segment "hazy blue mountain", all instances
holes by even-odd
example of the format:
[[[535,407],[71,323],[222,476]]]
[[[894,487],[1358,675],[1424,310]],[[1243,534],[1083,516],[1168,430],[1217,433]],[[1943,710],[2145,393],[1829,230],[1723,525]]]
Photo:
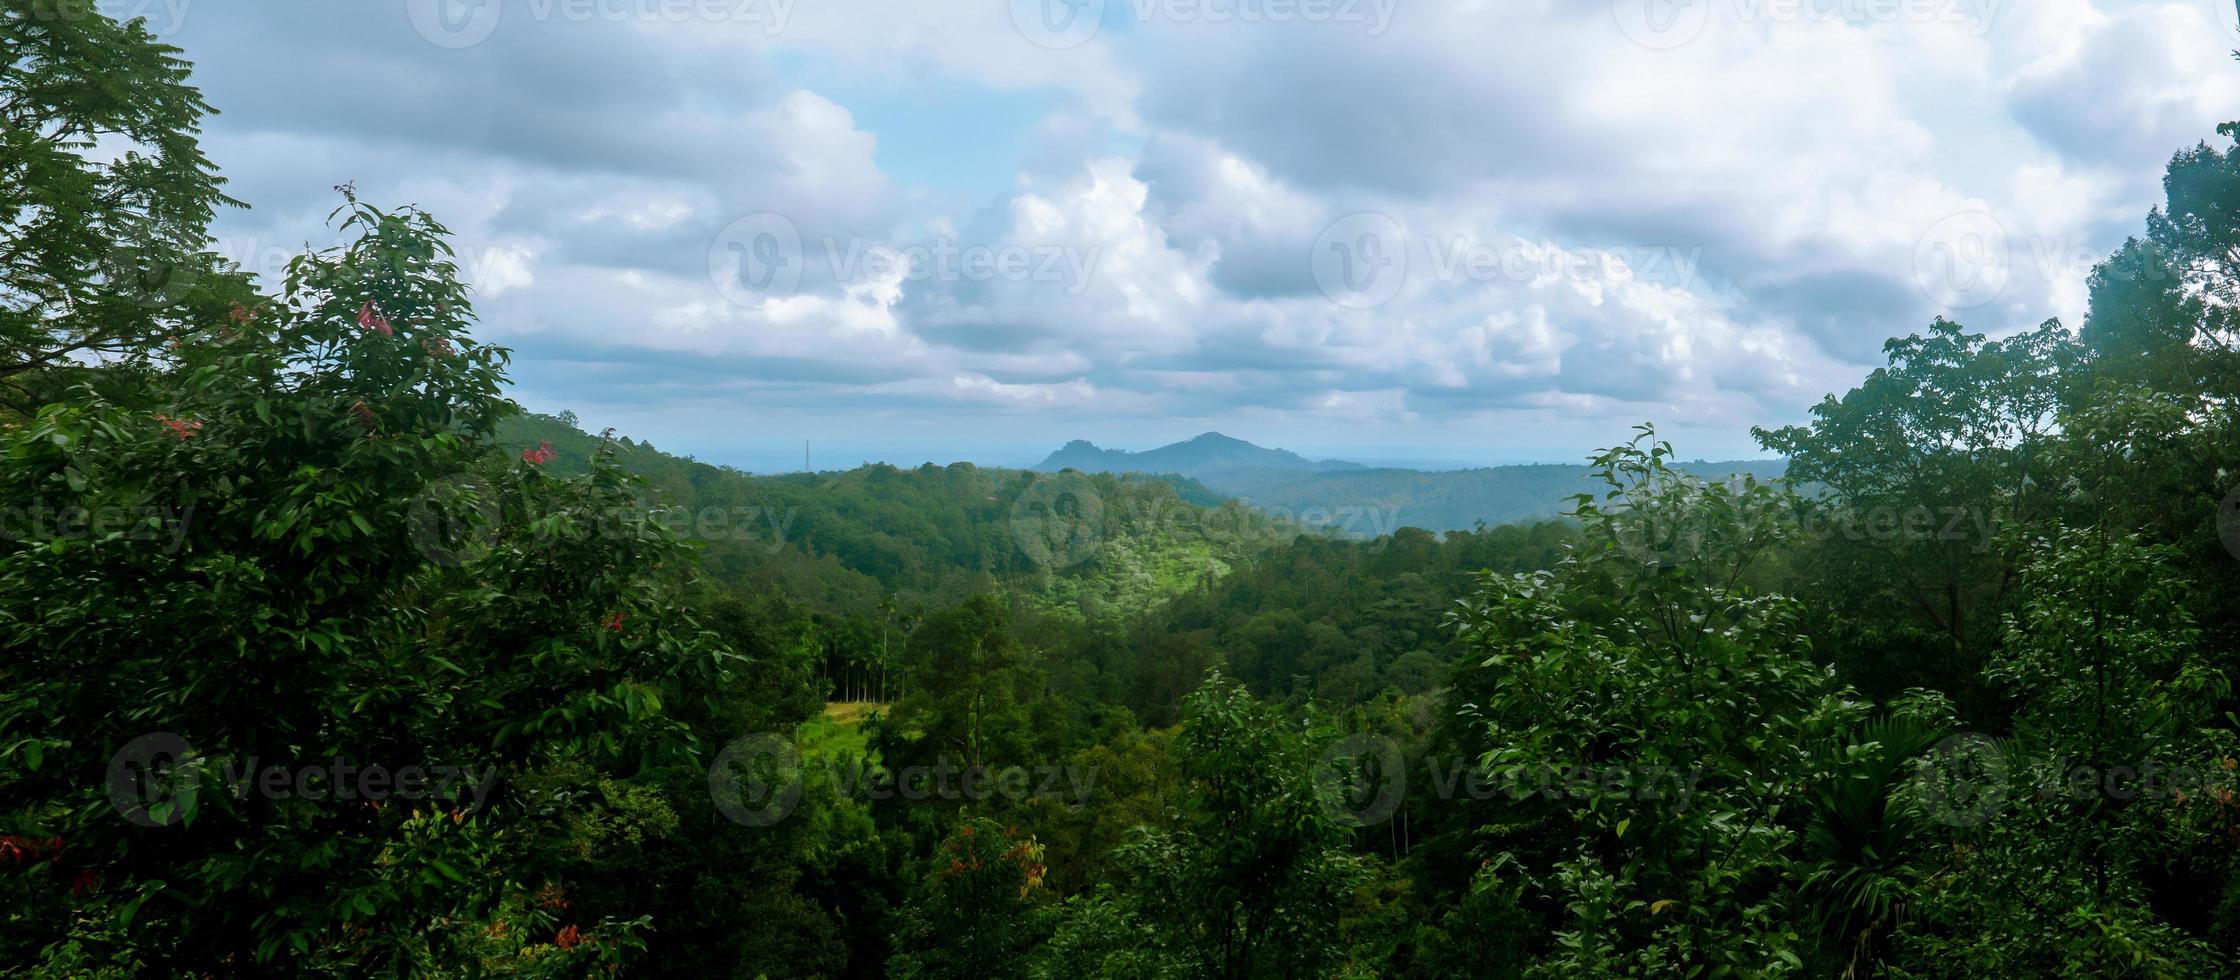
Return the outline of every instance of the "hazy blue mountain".
[[[1364,466],[1341,461],[1314,461],[1281,449],[1269,449],[1214,432],[1143,453],[1104,449],[1082,440],[1071,442],[1038,465],[1035,469],[1178,475],[1194,479],[1211,490],[1282,517],[1331,526],[1358,537],[1375,537],[1406,526],[1442,531],[1554,518],[1569,508],[1571,495],[1601,490],[1584,463],[1511,465],[1440,471]],[[1764,479],[1778,478],[1786,469],[1782,460],[1733,460],[1680,463],[1679,468],[1711,479],[1748,474]]]
[[[1405,526],[1444,531],[1555,518],[1571,507],[1571,495],[1605,489],[1583,464],[1528,464],[1445,471],[1380,468],[1321,473],[1264,469],[1222,471],[1198,477],[1205,486],[1267,512],[1313,523],[1328,522],[1352,536],[1375,537]],[[1678,468],[1712,479],[1748,474],[1764,479],[1778,478],[1786,467],[1780,459],[1681,463]]]
[[[1072,441],[1036,466],[1036,470],[1052,472],[1070,468],[1084,472],[1176,473],[1191,476],[1212,472],[1245,469],[1315,472],[1361,469],[1358,464],[1334,460],[1313,461],[1287,450],[1266,448],[1215,432],[1207,432],[1188,440],[1143,452],[1103,449],[1085,440]]]

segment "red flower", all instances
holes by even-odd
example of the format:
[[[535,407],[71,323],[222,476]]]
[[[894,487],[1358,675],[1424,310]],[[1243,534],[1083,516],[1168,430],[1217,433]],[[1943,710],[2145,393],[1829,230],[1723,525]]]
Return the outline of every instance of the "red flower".
[[[231,304],[229,316],[233,321],[245,324],[253,320],[254,312],[238,302]]]
[[[160,414],[155,417],[170,433],[175,438],[183,441],[191,437],[203,427],[203,423],[198,420],[176,420]]]
[[[548,883],[540,887],[534,898],[540,908],[566,908],[569,903],[565,896],[563,889],[553,884]]]
[[[534,465],[542,465],[555,459],[557,455],[547,440],[541,443],[539,448],[525,451],[521,455],[521,459]]]
[[[555,944],[564,950],[571,950],[582,942],[582,938],[576,925],[570,924],[561,929],[555,938]]]
[[[82,895],[86,892],[91,890],[98,885],[99,878],[91,869],[80,872],[73,881],[71,888],[71,892],[74,897]]]
[[[620,631],[622,627],[625,617],[624,613],[620,611],[616,611],[604,620],[602,625],[607,629],[611,631]]]
[[[434,356],[448,357],[457,353],[452,341],[443,337],[435,337],[422,340],[422,347]]]
[[[362,307],[357,316],[357,323],[364,330],[380,333],[390,337],[394,332],[390,323],[376,311],[373,303],[369,300]]]

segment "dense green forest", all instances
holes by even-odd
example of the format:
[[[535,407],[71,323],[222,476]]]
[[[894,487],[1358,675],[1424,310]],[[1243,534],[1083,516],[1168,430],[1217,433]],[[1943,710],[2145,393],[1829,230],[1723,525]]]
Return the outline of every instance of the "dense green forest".
[[[337,247],[307,252],[261,283],[208,252],[207,224],[230,200],[196,140],[206,107],[177,51],[81,2],[63,19],[0,5],[0,517],[0,975],[41,977],[298,975],[876,977],[2230,976],[2240,972],[2240,723],[2231,682],[2240,631],[2240,128],[2169,161],[2165,205],[2092,275],[2088,318],[1993,339],[1942,319],[1886,344],[1887,365],[1758,441],[1788,462],[1783,479],[1706,479],[1677,464],[1652,426],[1613,434],[1563,520],[1357,539],[1271,517],[1188,480],[940,466],[753,477],[519,409],[507,396],[508,351],[474,340],[475,311],[438,216],[335,188]]]

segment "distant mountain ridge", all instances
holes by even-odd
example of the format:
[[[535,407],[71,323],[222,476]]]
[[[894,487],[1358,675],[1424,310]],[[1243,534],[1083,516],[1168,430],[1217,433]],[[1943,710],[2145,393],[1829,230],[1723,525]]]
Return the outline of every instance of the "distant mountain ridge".
[[[1073,440],[1032,468],[1046,473],[1069,469],[1085,472],[1175,474],[1189,475],[1243,469],[1321,472],[1363,469],[1359,464],[1336,460],[1311,460],[1287,450],[1266,448],[1216,432],[1206,432],[1190,439],[1151,450],[1136,452],[1101,448],[1086,440]]]
[[[1210,432],[1187,441],[1141,452],[1102,449],[1084,440],[1072,441],[1033,468],[1045,472],[1071,468],[1084,472],[1182,476],[1265,511],[1295,516],[1318,513],[1328,516],[1338,530],[1360,537],[1373,537],[1402,525],[1434,531],[1468,530],[1482,523],[1490,525],[1550,519],[1569,509],[1574,494],[1601,490],[1585,464],[1521,464],[1438,471],[1366,466],[1338,460],[1315,461],[1293,453]],[[1760,460],[1678,462],[1677,468],[1710,480],[1748,474],[1764,481],[1779,478],[1785,471],[1784,460]]]

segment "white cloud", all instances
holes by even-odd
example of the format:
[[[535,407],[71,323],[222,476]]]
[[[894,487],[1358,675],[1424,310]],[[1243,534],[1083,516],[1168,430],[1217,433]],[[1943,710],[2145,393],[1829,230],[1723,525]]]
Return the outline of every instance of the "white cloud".
[[[1072,49],[1033,44],[1003,4],[798,3],[781,33],[755,23],[506,24],[482,46],[452,51],[420,42],[400,15],[331,0],[278,10],[199,10],[180,39],[210,78],[212,151],[259,213],[225,216],[220,233],[284,257],[333,202],[325,186],[354,178],[370,200],[424,205],[455,228],[489,336],[518,346],[526,373],[563,373],[665,405],[827,405],[834,419],[990,413],[1058,429],[1092,418],[1236,419],[1318,434],[1398,424],[1441,440],[1478,425],[1608,429],[1648,416],[1733,437],[1751,423],[1793,421],[1819,394],[1855,383],[1888,335],[1918,329],[1943,308],[1919,284],[1941,221],[1981,211],[2004,234],[2003,291],[1959,313],[1976,329],[2007,330],[2082,312],[2084,273],[2154,204],[2161,163],[2240,104],[2221,5],[2074,0],[1997,4],[1990,23],[1745,18],[1768,5],[1720,4],[1687,44],[1640,45],[1602,3],[1407,4],[1377,33],[1360,24],[1114,23]],[[872,132],[832,80],[883,96],[941,90],[1031,93],[1058,105],[1019,135],[1009,193],[961,209],[883,165],[906,140],[913,159],[1001,160],[986,146],[925,146],[926,132]],[[1309,254],[1332,221],[1366,211],[1405,228],[1408,273],[1392,300],[1363,310],[1333,304],[1315,284]],[[728,301],[707,270],[722,228],[765,211],[780,215],[800,238],[798,287],[750,304]],[[1448,260],[1465,247],[1491,251],[1495,275],[1460,274]]]

